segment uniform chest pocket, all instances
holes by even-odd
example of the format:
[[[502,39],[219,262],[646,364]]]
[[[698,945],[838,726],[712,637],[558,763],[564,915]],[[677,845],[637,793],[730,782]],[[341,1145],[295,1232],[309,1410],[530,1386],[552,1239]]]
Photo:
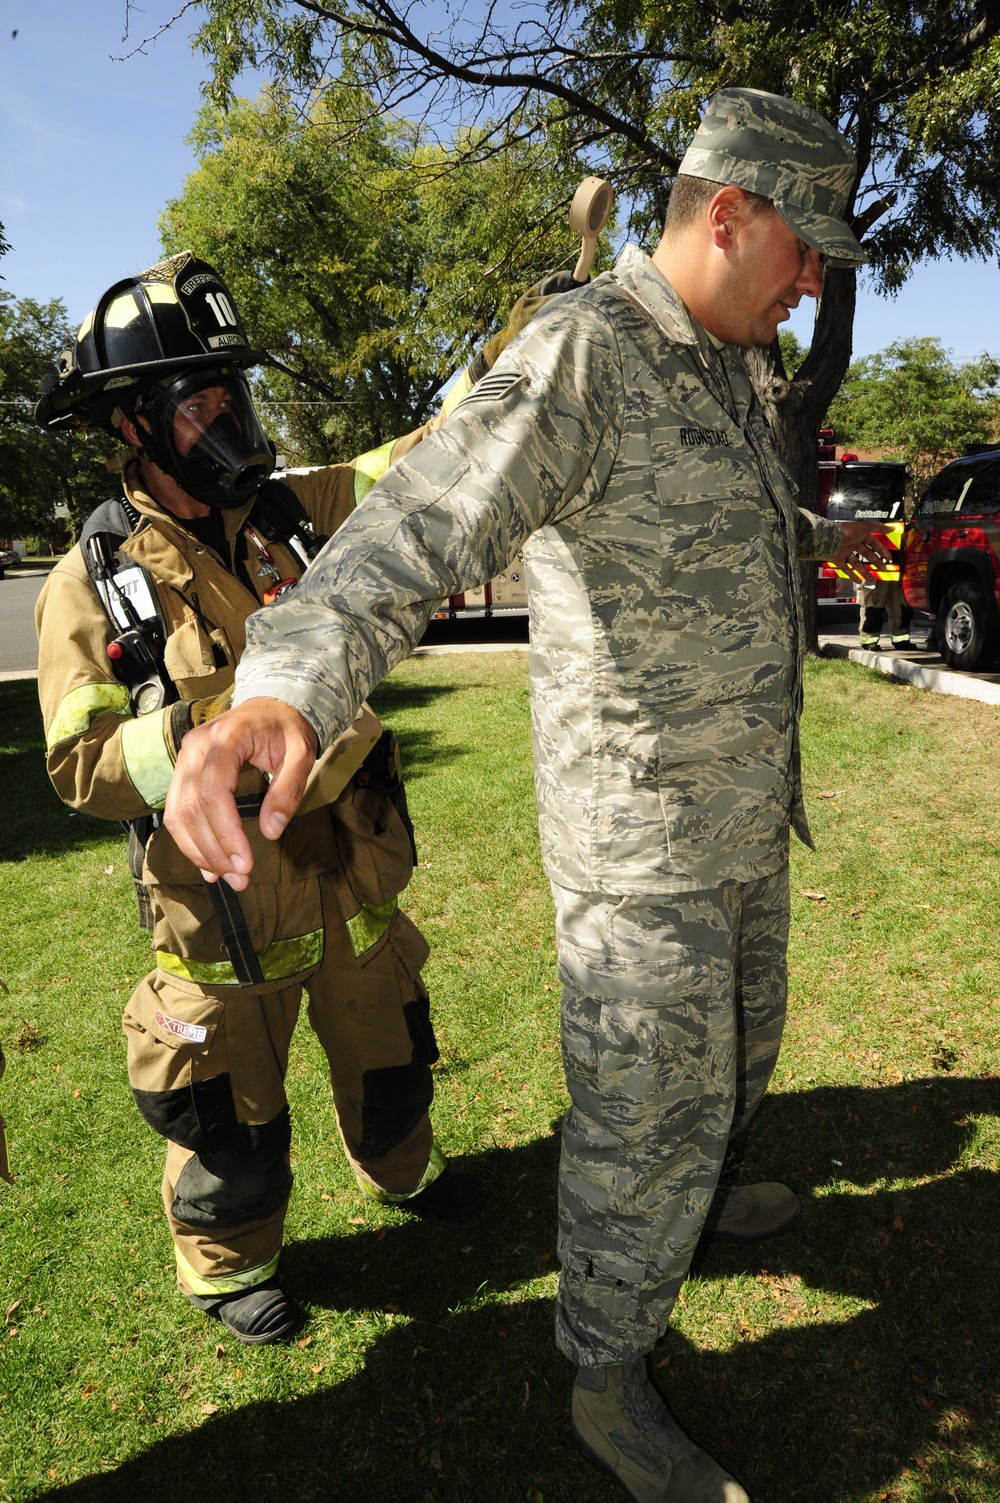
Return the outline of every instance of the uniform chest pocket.
[[[170,633],[164,651],[164,666],[172,681],[179,686],[185,681],[205,679],[232,664],[233,656],[223,632],[217,628],[207,631],[195,617],[189,617]]]

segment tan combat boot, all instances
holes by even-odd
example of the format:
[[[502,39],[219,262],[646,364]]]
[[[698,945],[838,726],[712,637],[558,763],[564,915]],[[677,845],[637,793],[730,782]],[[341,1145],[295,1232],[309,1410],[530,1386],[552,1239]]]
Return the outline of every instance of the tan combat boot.
[[[785,1233],[798,1221],[802,1213],[801,1201],[791,1188],[779,1182],[765,1182],[746,1186],[720,1186],[715,1192],[705,1227],[705,1237],[747,1243],[755,1242]]]
[[[615,1477],[636,1503],[751,1503],[744,1489],[684,1433],[646,1377],[645,1360],[639,1359],[626,1364],[579,1369],[573,1391],[571,1431],[582,1451],[596,1465]]]

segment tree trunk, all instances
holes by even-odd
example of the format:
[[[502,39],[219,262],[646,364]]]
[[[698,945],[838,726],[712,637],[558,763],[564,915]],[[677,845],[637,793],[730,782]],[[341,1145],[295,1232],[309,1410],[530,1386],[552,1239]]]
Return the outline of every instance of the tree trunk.
[[[850,364],[856,293],[856,273],[852,270],[829,270],[817,309],[812,345],[792,382],[785,377],[777,340],[769,347],[750,350],[748,362],[754,385],[783,458],[798,487],[798,502],[804,509],[815,510],[818,499],[818,439],[820,426]],[[816,608],[816,562],[801,564],[807,651],[818,652]]]

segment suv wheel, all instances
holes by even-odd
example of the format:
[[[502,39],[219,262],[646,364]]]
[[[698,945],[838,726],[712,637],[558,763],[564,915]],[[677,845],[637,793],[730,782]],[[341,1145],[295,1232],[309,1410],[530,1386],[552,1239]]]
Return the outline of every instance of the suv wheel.
[[[995,612],[979,584],[972,580],[962,578],[947,588],[936,617],[938,647],[942,657],[948,666],[954,669],[972,671],[990,666],[995,661],[1000,633]]]

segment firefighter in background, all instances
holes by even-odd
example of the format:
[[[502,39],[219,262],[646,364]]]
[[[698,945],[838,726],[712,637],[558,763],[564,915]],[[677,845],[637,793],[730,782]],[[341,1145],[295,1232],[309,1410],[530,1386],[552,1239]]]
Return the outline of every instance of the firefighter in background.
[[[897,562],[895,579],[880,579],[873,581],[858,581],[857,593],[860,610],[860,622],[859,643],[862,648],[874,649],[878,648],[886,616],[888,620],[891,647],[907,649],[911,646],[910,627],[913,614],[902,593]]]
[[[35,418],[46,428],[107,425],[125,441],[121,499],[97,510],[73,551],[55,567],[38,601],[39,683],[50,776],[61,798],[78,810],[127,823],[141,921],[151,932],[156,967],[138,984],[125,1013],[129,1077],[140,1113],[168,1142],[163,1191],[182,1293],[248,1344],[278,1342],[297,1328],[301,1313],[276,1278],[290,1188],[290,1118],[283,1080],[303,989],[309,997],[309,1019],[328,1058],[338,1125],[360,1187],[374,1198],[420,1215],[459,1217],[477,1210],[484,1196],[475,1175],[450,1166],[434,1141],[428,1114],[437,1049],[421,972],[428,945],[397,903],[412,871],[414,852],[394,739],[367,709],[331,753],[323,778],[277,845],[261,839],[256,820],[266,783],[251,767],[240,778],[240,808],[257,858],[251,890],[239,896],[224,884],[205,884],[159,820],[178,747],[187,730],[225,705],[245,643],[245,618],[294,584],[325,535],[334,532],[392,460],[421,440],[425,428],[354,462],[271,478],[274,454],[260,426],[243,370],[255,360],[227,288],[211,267],[184,252],[108,289],[43,388]]]

